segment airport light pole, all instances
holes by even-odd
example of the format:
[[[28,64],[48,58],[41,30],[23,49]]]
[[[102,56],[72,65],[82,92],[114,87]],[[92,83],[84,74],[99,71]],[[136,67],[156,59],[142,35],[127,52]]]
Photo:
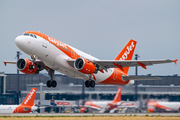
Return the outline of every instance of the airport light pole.
[[[20,94],[19,87],[19,70],[17,68],[17,88],[18,100],[19,101]],[[20,51],[17,51],[17,57],[16,55],[17,58],[17,62],[19,59],[20,54],[21,55]]]
[[[82,94],[83,104],[84,106],[85,100],[85,89],[84,80],[82,80]]]
[[[137,84],[138,86],[138,81],[135,81],[135,100],[138,100],[138,89]],[[136,66],[135,69],[135,74],[137,77],[138,73],[138,66]],[[138,57],[141,57],[137,55],[139,54],[135,54],[135,60],[138,60]]]

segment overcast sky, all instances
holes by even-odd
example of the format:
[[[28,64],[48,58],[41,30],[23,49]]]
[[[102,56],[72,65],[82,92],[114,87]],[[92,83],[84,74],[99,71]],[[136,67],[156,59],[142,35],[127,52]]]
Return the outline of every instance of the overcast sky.
[[[136,40],[137,44],[135,52],[139,54],[140,60],[161,59],[180,59],[180,0],[29,0],[0,0],[0,35],[1,39],[0,50],[0,61],[7,60],[11,60],[15,61],[16,51],[19,50],[14,41],[16,37],[26,31],[32,30],[35,31],[39,31],[65,43],[88,53],[102,60],[112,60],[121,50],[130,39]],[[138,67],[138,74],[143,75],[149,74],[158,75],[167,75],[180,74],[180,63],[178,60],[178,65],[174,65],[174,63],[150,66],[146,70],[142,68]],[[16,73],[16,65],[10,65],[4,66],[3,61],[0,64],[0,72],[11,73]],[[129,74],[134,75],[135,74],[134,67],[130,69]],[[22,52],[21,58],[31,58]]]

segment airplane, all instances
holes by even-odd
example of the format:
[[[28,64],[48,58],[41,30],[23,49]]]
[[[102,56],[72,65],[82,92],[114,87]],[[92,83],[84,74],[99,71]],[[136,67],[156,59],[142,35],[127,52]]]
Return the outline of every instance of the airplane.
[[[122,110],[120,111],[126,113],[134,111],[135,112],[141,112],[141,109],[139,109],[139,101],[122,101],[120,106],[117,107]]]
[[[34,102],[36,94],[37,88],[32,88],[31,90],[24,100],[20,105],[0,105],[0,113],[29,113],[38,109],[37,105],[36,107],[34,103]]]
[[[120,88],[118,88],[117,92],[113,100],[114,101],[101,101],[103,100],[99,101],[86,101],[84,106],[79,106],[81,107],[80,112],[82,113],[86,113],[90,111],[91,110],[92,110],[96,112],[103,113],[107,112],[114,113],[115,111],[120,109],[125,111],[126,113],[128,109],[140,110],[138,108],[139,104],[136,103],[138,102],[126,101],[121,101],[121,93],[122,89]]]
[[[99,111],[99,113],[112,112],[121,105],[121,90],[122,92],[121,88],[118,88],[117,92],[113,100],[114,101],[86,101],[85,104],[80,110],[81,113],[87,113],[88,111],[88,109],[92,109],[96,111]]]
[[[47,87],[57,87],[57,82],[53,78],[54,72],[57,71],[70,77],[81,79],[85,80],[85,87],[94,87],[96,83],[100,84],[119,85],[130,85],[134,84],[134,80],[155,80],[161,78],[155,77],[132,76],[128,76],[129,67],[140,66],[145,69],[147,69],[146,66],[163,63],[170,63],[172,62],[177,63],[177,59],[175,60],[163,59],[165,60],[132,60],[133,55],[136,45],[137,41],[131,39],[122,50],[115,58],[114,60],[100,60],[92,56],[73,47],[42,33],[34,31],[28,31],[15,38],[15,43],[20,50],[31,56],[31,59],[21,58],[17,61],[4,61],[5,67],[7,63],[9,64],[17,64],[17,69],[23,73],[28,74],[37,74],[41,71],[45,69],[48,73],[52,79],[47,81]]]
[[[159,112],[176,112],[180,111],[180,102],[172,102],[158,101],[149,101],[147,105],[148,107],[147,111],[150,113]]]

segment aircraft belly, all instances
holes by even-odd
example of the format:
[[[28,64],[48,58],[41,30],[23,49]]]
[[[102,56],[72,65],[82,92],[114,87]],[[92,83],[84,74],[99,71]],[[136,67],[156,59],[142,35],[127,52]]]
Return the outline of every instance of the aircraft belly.
[[[70,77],[77,78],[81,79],[88,80],[89,78],[87,74],[84,74],[76,70],[74,67],[70,66],[68,62],[67,63],[68,56],[64,55],[58,55],[55,60],[55,66],[53,68],[57,71],[66,75]]]

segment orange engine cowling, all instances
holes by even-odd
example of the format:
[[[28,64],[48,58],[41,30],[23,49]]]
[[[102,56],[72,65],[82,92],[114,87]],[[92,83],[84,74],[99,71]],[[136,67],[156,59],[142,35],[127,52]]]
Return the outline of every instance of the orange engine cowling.
[[[88,113],[88,109],[86,108],[81,108],[80,111],[82,113]]]
[[[81,113],[85,113],[84,110],[85,112],[85,108],[81,108],[80,111]]]
[[[146,111],[148,111],[148,113],[154,113],[154,108],[150,108]]]
[[[95,65],[91,62],[83,58],[79,58],[75,60],[77,61],[74,62],[74,67],[79,71],[86,74],[91,74],[95,72]]]
[[[32,61],[29,60],[24,58],[22,58],[18,60],[16,64],[17,65],[17,69],[22,72],[26,74],[33,74],[38,73],[37,67],[34,63],[33,66],[34,64],[34,69],[29,69],[29,65],[32,65]]]

